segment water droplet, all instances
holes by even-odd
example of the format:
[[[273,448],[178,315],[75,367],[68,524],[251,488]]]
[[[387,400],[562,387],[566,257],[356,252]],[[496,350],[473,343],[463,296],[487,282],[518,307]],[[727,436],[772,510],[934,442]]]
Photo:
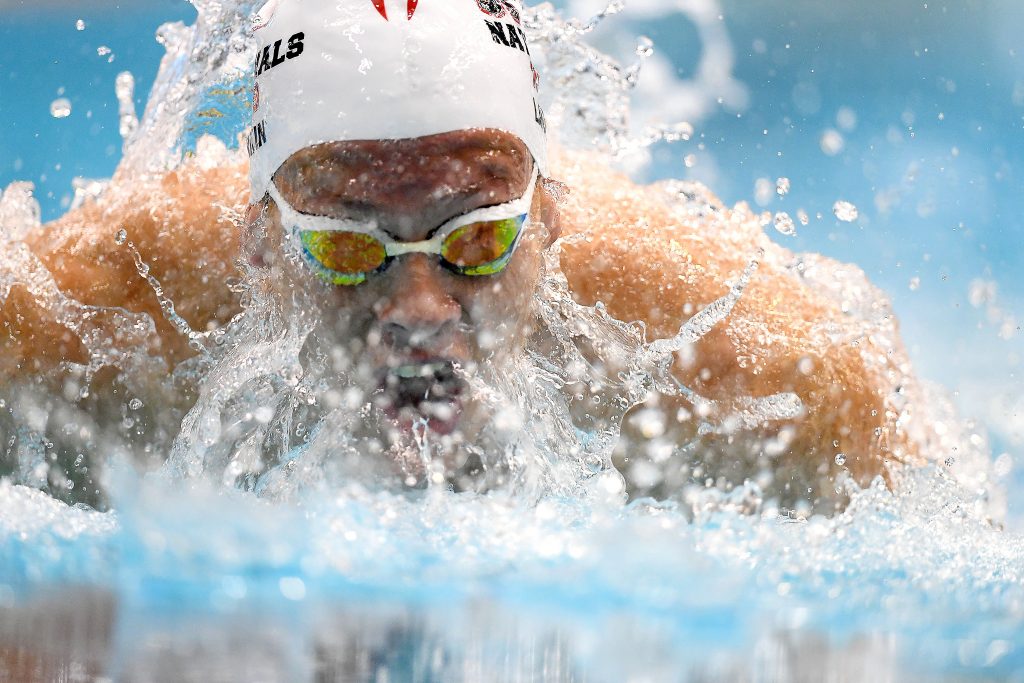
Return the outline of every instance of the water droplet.
[[[857,219],[859,214],[857,207],[852,203],[842,200],[837,200],[833,206],[833,212],[840,221],[851,222]]]
[[[624,0],[611,0],[607,5],[602,14],[611,15],[616,14],[622,12],[625,7],[625,3]]]
[[[839,128],[845,131],[851,131],[857,126],[857,115],[855,111],[848,107],[844,106],[839,109],[836,115],[836,122]]]
[[[979,278],[976,278],[969,283],[968,290],[968,300],[972,307],[976,308],[980,308],[987,305],[990,306],[996,302],[998,291],[998,286],[996,282]]]
[[[132,410],[138,410],[144,406],[143,402],[138,398],[134,398],[129,401],[128,407]]]
[[[797,210],[797,216],[800,223],[805,226],[809,224],[809,217],[806,211],[802,209]]]
[[[695,154],[689,154],[684,157],[684,164],[686,168],[691,168],[695,166],[697,160]]]
[[[794,236],[796,233],[795,225],[791,217],[785,212],[780,212],[775,214],[774,221],[774,227],[781,234],[789,236]]]
[[[785,177],[779,177],[776,182],[776,191],[779,196],[783,196],[787,195],[790,189],[791,185],[789,178]]]
[[[85,30],[86,26],[86,22],[82,19],[78,19],[75,24],[75,26],[78,31],[82,31]]]
[[[912,291],[917,291],[920,286],[920,277],[915,276],[910,279],[909,284],[909,289]]]
[[[636,54],[642,58],[646,58],[652,55],[654,50],[652,40],[646,36],[641,36],[637,39]]]
[[[115,235],[114,241],[118,245],[122,245],[126,242],[127,238],[127,232],[123,227]]]
[[[595,473],[600,472],[603,468],[603,461],[599,455],[591,454],[586,457],[584,462],[586,466],[590,471]]]
[[[672,125],[665,127],[663,131],[663,139],[669,142],[680,141],[686,141],[690,140],[694,133],[694,129],[691,123],[685,122],[679,122]]]
[[[765,206],[773,200],[773,185],[769,178],[762,177],[755,180],[754,194],[756,203],[760,206]]]
[[[306,596],[306,587],[304,582],[301,578],[295,577],[284,577],[279,580],[279,589],[282,595],[287,599],[293,601],[302,601]]]
[[[842,135],[837,131],[833,129],[828,129],[822,135],[820,139],[820,148],[826,155],[835,156],[842,152],[845,146],[845,141]]]
[[[118,74],[115,83],[115,91],[119,104],[119,131],[122,138],[126,143],[134,135],[139,125],[134,104],[134,91],[135,83],[133,75],[128,70]]]
[[[835,463],[840,466],[844,466],[846,462],[846,456],[842,453],[838,453],[835,457]]]
[[[97,48],[97,56],[106,56],[111,54],[112,50],[108,46],[102,45]]]
[[[994,468],[994,472],[997,477],[1003,478],[1010,474],[1013,468],[1013,457],[1008,453],[1004,452],[995,459]]]
[[[50,112],[53,117],[59,119],[65,118],[69,116],[72,110],[71,103],[67,98],[58,98],[51,103],[50,108]]]

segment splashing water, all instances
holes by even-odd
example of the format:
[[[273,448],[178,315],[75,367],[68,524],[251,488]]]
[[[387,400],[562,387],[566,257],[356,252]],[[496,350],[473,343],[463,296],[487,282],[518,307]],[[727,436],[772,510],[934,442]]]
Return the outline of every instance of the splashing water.
[[[644,326],[615,318],[610,303],[580,304],[562,265],[591,233],[566,234],[547,254],[535,302],[538,330],[508,371],[463,372],[471,393],[484,408],[486,427],[454,476],[440,468],[439,444],[421,429],[407,454],[409,481],[380,487],[381,444],[359,432],[359,423],[379,418],[354,379],[337,372],[313,296],[299,288],[282,295],[244,249],[232,287],[242,311],[205,330],[189,325],[126,229],[103,238],[126,257],[157,299],[161,317],[78,302],[59,289],[51,272],[25,241],[41,224],[30,184],[15,183],[0,198],[0,303],[27,294],[84,348],[83,362],[63,361],[55,375],[14,382],[1,395],[0,518],[0,672],[30,670],[123,680],[175,679],[372,680],[906,680],[911,676],[1007,680],[1024,672],[1024,539],[998,530],[1000,493],[983,434],[957,418],[939,389],[912,385],[907,368],[866,360],[893,378],[884,405],[932,465],[890,469],[888,481],[857,482],[850,451],[830,452],[822,479],[848,505],[830,518],[780,496],[772,479],[754,474],[724,487],[700,473],[702,438],[781,424],[763,452],[788,448],[787,424],[807,410],[793,391],[722,401],[679,379],[676,372],[696,344],[728,325],[770,265],[841,309],[845,322],[822,321],[822,334],[870,353],[895,345],[895,322],[886,300],[856,268],[758,243],[764,219],[742,205],[729,211],[697,183],[667,182],[655,187],[675,225],[697,226],[735,246],[741,258],[718,300],[675,316],[667,337],[650,339]],[[167,25],[157,34],[167,51],[141,122],[132,106],[133,78],[125,72],[116,81],[125,154],[117,176],[141,179],[193,164],[210,169],[239,163],[231,133],[244,125],[248,19],[260,2],[198,2],[196,26]],[[621,160],[661,140],[688,140],[694,127],[680,122],[632,128],[630,101],[655,46],[638,39],[635,64],[624,68],[586,43],[586,37],[625,8],[612,2],[590,19],[565,21],[546,3],[523,16],[545,85],[544,101],[560,144]],[[698,436],[659,455],[667,425],[648,405],[665,397],[681,400]],[[624,420],[651,438],[649,464],[626,470],[615,452]],[[123,380],[117,405],[97,405],[91,389],[109,367],[126,377],[161,377],[157,391]],[[159,323],[173,325],[194,352],[175,364],[154,348]],[[702,27],[714,24],[714,3],[678,2]],[[625,502],[626,493],[678,481],[674,494]],[[837,218],[856,221],[856,207],[837,201]],[[775,228],[791,235],[793,219],[778,213]],[[815,363],[805,356],[797,367],[810,375]],[[765,344],[780,331],[764,327]],[[117,415],[114,428],[97,417]]]

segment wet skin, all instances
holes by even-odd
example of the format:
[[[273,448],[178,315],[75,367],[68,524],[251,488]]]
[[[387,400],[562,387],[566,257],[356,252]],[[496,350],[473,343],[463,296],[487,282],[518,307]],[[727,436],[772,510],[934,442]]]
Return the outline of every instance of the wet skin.
[[[542,251],[558,237],[557,211],[552,197],[541,186],[535,192],[529,220],[513,258],[501,273],[482,276],[459,275],[443,268],[437,256],[417,253],[398,257],[382,272],[371,274],[362,285],[340,286],[322,283],[306,265],[281,257],[280,236],[289,234],[272,199],[266,197],[248,211],[250,227],[263,220],[268,238],[255,260],[282,272],[275,279],[284,287],[300,286],[312,291],[322,325],[321,333],[335,350],[336,370],[355,377],[386,395],[384,409],[403,431],[410,430],[414,419],[427,416],[432,432],[445,435],[458,429],[460,437],[470,438],[480,419],[459,395],[444,403],[443,412],[423,414],[415,405],[404,405],[401,411],[387,403],[405,403],[395,372],[402,368],[447,363],[470,373],[485,365],[503,367],[510,355],[522,350],[533,328],[532,301],[541,269]],[[478,208],[508,203],[524,195],[535,177],[532,158],[524,144],[512,135],[496,130],[469,130],[411,139],[328,143],[301,150],[285,161],[273,179],[282,196],[298,212],[360,221],[384,231],[400,242],[425,240],[444,222]]]

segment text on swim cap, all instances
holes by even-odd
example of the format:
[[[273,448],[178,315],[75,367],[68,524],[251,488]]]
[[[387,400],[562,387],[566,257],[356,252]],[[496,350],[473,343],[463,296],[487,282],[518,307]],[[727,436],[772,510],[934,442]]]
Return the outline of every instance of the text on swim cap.
[[[265,145],[267,141],[266,126],[266,121],[261,121],[253,126],[246,137],[246,144],[249,157],[252,157],[259,149]]]
[[[509,47],[516,48],[529,55],[529,50],[527,44],[525,33],[519,27],[509,23],[503,24],[497,21],[484,20],[490,32],[493,42]]]
[[[254,64],[256,77],[286,62],[299,56],[303,53],[305,36],[304,32],[298,32],[287,39],[287,50],[282,54],[282,48],[285,43],[284,39],[279,39],[272,45],[265,46],[262,51],[257,54]]]

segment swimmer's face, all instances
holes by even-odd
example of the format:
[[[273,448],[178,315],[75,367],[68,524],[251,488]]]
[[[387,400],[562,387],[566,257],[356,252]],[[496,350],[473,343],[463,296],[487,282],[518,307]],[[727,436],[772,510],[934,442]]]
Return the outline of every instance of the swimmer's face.
[[[458,376],[460,369],[472,373],[487,365],[500,369],[510,356],[522,350],[533,325],[532,298],[541,272],[542,250],[557,237],[557,216],[551,196],[538,186],[521,240],[508,265],[497,274],[473,276],[456,274],[444,268],[436,255],[416,253],[395,257],[384,271],[370,274],[362,284],[350,286],[324,284],[309,267],[295,259],[272,259],[282,270],[281,282],[306,287],[317,303],[324,335],[330,340],[335,370],[360,382],[391,419],[405,430],[424,417],[435,434],[471,429],[473,409]],[[299,212],[365,222],[405,242],[424,240],[447,221],[478,208],[503,204],[524,196],[534,178],[532,157],[520,139],[498,130],[472,130],[405,140],[328,143],[294,153],[273,178],[282,197]],[[267,218],[270,236],[284,231],[277,208],[269,199]]]

